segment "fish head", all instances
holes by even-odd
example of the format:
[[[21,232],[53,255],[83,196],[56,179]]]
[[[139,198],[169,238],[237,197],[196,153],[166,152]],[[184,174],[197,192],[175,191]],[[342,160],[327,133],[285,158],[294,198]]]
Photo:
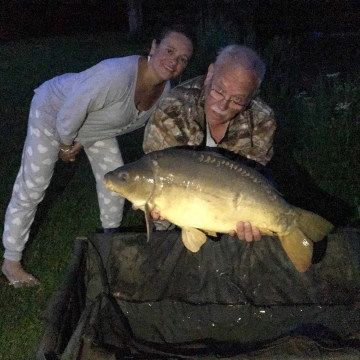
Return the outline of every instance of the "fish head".
[[[155,186],[153,171],[151,164],[145,161],[139,160],[133,163],[127,164],[105,174],[104,179],[104,183],[107,188],[121,195],[135,205],[136,207],[143,208],[144,206],[150,198],[154,190]]]

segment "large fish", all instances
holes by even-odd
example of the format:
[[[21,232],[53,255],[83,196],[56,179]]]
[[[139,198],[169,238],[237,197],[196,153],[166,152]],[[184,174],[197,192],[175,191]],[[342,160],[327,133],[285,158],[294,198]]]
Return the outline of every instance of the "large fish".
[[[333,225],[318,215],[293,206],[286,202],[268,180],[252,169],[214,153],[175,148],[170,148],[150,153],[144,156],[139,160],[121,167],[105,175],[104,182],[108,188],[126,198],[136,206],[145,211],[149,237],[150,212],[155,207],[160,210],[161,216],[182,228],[182,239],[186,247],[193,252],[197,252],[207,239],[206,234],[227,233],[235,229],[237,221],[248,221],[264,234],[278,237],[285,251],[297,270],[303,272],[310,268],[314,243],[321,240],[332,230]]]

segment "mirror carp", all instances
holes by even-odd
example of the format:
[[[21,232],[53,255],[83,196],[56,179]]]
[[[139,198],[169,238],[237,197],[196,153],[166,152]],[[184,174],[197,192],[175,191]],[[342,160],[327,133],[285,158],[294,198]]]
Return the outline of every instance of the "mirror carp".
[[[253,169],[215,153],[176,148],[170,148],[150,153],[136,161],[118,168],[106,174],[104,180],[106,187],[124,197],[145,212],[148,234],[149,238],[151,221],[150,212],[155,206],[160,212],[161,216],[182,229],[182,240],[187,249],[196,253],[207,240],[207,235],[213,236],[217,233],[227,233],[235,229],[237,221],[248,221],[259,229],[262,234],[278,237],[291,262],[299,272],[304,272],[311,266],[313,243],[322,240],[333,228],[332,224],[317,214],[293,206],[285,201],[281,195],[268,180]]]

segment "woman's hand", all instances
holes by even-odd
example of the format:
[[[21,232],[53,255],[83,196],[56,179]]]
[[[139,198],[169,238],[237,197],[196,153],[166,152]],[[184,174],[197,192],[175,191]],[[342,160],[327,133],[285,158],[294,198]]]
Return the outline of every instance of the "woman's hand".
[[[236,230],[229,231],[231,232],[228,234],[232,236],[237,235],[240,240],[244,240],[248,242],[254,241],[258,241],[261,239],[261,235],[260,231],[257,227],[253,227],[249,222],[238,221],[236,225]]]
[[[60,149],[57,157],[66,163],[70,162],[74,162],[75,160],[76,155],[79,153],[82,148],[82,144],[78,142],[75,142],[71,145],[60,144]]]

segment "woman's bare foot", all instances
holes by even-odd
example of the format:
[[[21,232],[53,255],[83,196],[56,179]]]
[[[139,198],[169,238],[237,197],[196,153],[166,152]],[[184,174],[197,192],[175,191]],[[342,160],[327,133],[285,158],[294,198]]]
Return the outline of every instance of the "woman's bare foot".
[[[13,261],[8,259],[4,259],[2,266],[2,272],[8,280],[10,285],[13,285],[15,288],[35,286],[40,284],[39,280],[38,280],[30,274],[25,271],[21,265],[20,261]]]

